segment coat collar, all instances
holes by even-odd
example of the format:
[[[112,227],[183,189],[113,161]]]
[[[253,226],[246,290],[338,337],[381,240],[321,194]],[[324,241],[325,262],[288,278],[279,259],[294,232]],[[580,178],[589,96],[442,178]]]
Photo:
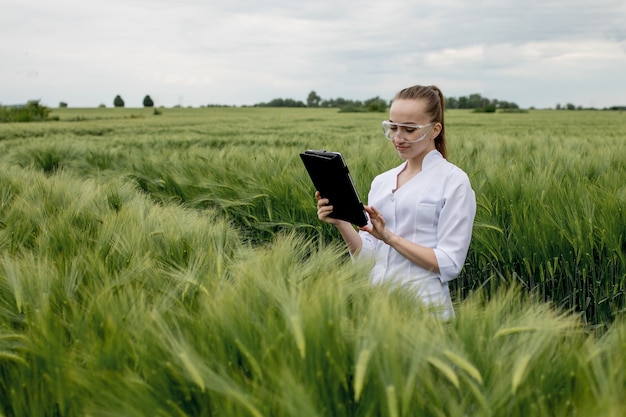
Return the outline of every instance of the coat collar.
[[[434,166],[440,162],[443,158],[442,154],[436,149],[433,149],[425,155],[424,159],[422,162],[422,172],[427,171]],[[406,166],[408,162],[404,161],[403,163],[396,168],[396,174],[403,170]]]

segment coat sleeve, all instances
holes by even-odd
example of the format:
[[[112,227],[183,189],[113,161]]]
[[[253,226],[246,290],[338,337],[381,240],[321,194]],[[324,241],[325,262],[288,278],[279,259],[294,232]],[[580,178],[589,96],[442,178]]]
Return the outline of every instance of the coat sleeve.
[[[476,210],[476,201],[475,194],[471,187],[469,179],[463,171],[455,170],[448,179],[444,194],[445,202],[440,214],[437,232],[437,244],[434,250],[437,259],[440,272],[440,280],[444,283],[456,278],[463,268],[470,244]]]

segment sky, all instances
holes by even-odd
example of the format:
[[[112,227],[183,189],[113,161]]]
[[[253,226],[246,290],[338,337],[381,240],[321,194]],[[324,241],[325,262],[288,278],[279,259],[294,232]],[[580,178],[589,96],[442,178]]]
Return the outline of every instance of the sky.
[[[114,98],[118,93],[129,107],[140,107],[148,94],[157,106],[252,105],[280,97],[304,101],[313,90],[323,99],[340,98],[359,100],[379,97],[389,101],[398,90],[415,84],[436,85],[450,98],[478,93],[484,97],[517,103],[522,108],[553,108],[558,104],[601,108],[626,104],[626,0],[307,0],[0,0],[0,105],[13,105],[35,99],[52,108],[64,101],[70,107],[112,107]]]

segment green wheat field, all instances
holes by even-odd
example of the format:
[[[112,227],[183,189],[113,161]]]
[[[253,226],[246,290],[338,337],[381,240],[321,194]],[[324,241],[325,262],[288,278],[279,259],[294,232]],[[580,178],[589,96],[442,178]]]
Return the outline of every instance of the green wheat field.
[[[313,188],[297,154],[309,148],[342,152],[364,202],[373,176],[401,162],[379,127],[386,113],[342,113],[335,109],[203,108],[153,109],[54,109],[52,122],[0,124],[0,416],[249,416],[253,417],[430,416],[624,416],[626,405],[626,113],[614,111],[540,111],[482,114],[461,110],[446,111],[449,159],[467,172],[476,193],[478,208],[470,251],[462,275],[452,284],[457,320],[439,322],[402,290],[369,284],[367,266],[352,264],[335,229],[317,220]]]

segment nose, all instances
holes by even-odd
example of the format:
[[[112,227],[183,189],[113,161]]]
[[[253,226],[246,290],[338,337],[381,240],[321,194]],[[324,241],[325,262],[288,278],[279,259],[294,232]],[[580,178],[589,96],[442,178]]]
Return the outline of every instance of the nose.
[[[392,139],[393,141],[400,140],[405,141],[405,139],[401,136],[400,135],[400,129],[397,130],[397,131],[392,134]]]

